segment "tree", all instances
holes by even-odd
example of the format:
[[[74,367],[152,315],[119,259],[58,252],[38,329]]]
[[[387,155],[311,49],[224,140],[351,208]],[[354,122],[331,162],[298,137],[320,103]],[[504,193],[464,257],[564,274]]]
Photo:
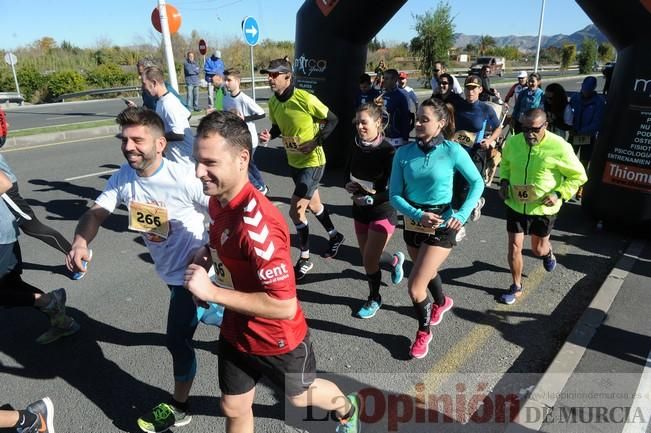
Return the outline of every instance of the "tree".
[[[480,39],[479,44],[479,51],[480,55],[484,55],[491,48],[496,47],[496,43],[495,39],[491,36],[487,35],[483,35]]]
[[[581,53],[578,55],[579,71],[580,74],[588,74],[593,71],[597,61],[597,45],[594,39],[584,39],[581,50]]]
[[[561,69],[566,70],[575,62],[576,58],[576,45],[572,44],[566,44],[562,46],[561,57]]]
[[[615,56],[615,49],[613,45],[607,42],[599,44],[597,51],[598,51],[599,60],[603,62],[608,62],[614,60]]]
[[[56,47],[56,42],[52,37],[46,36],[34,42],[34,47],[44,52],[47,52]]]
[[[410,50],[415,56],[419,58],[419,69],[425,76],[430,77],[432,73],[433,66],[436,61],[447,59],[449,50],[454,45],[454,27],[450,4],[446,1],[441,1],[433,12],[429,10],[422,15],[413,15],[416,22],[415,29],[418,35],[410,42]]]
[[[465,49],[468,54],[472,56],[475,55],[475,54],[477,50],[477,46],[471,43],[470,43],[466,45]]]

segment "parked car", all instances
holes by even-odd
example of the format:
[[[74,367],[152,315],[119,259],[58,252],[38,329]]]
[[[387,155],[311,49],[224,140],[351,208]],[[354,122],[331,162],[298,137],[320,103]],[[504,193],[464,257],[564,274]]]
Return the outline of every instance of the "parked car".
[[[481,70],[485,65],[489,66],[491,71],[491,75],[496,75],[501,77],[503,75],[505,67],[505,58],[501,57],[483,56],[479,56],[476,61],[470,68],[469,73],[470,74],[480,75]]]

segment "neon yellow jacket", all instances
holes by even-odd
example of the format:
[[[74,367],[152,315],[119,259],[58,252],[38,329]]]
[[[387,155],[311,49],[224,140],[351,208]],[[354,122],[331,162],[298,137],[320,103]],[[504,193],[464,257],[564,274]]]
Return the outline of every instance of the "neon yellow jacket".
[[[541,202],[545,196],[551,193],[558,192],[563,200],[569,200],[588,179],[584,168],[569,143],[556,134],[546,131],[545,136],[541,142],[532,146],[527,144],[522,133],[512,136],[507,140],[503,149],[502,160],[500,168],[500,178],[509,182],[510,186],[509,195],[505,202],[509,207],[519,213],[529,215],[553,215],[559,212],[562,203],[561,199],[553,206],[546,206]],[[527,201],[519,200],[517,189],[527,185],[531,185],[536,194]]]

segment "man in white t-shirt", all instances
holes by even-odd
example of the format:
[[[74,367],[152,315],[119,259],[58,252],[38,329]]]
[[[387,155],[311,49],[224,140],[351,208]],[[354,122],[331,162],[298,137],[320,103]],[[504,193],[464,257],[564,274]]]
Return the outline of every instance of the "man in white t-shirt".
[[[187,401],[196,371],[196,360],[191,341],[197,326],[197,319],[202,317],[205,311],[197,308],[190,293],[183,288],[184,272],[188,264],[193,260],[196,250],[207,243],[204,216],[207,212],[208,198],[203,192],[202,184],[194,175],[193,169],[187,164],[180,164],[166,159],[162,155],[166,145],[163,122],[157,114],[150,110],[142,108],[128,108],[118,115],[117,122],[121,128],[122,151],[127,161],[109,180],[104,190],[95,203],[81,218],[77,226],[72,247],[65,261],[70,270],[79,271],[86,269],[83,263],[91,260],[89,244],[95,237],[103,221],[120,205],[127,205],[129,212],[129,229],[140,232],[155,264],[157,273],[170,289],[170,303],[168,312],[166,345],[172,356],[175,385],[172,399],[155,407],[152,412],[139,419],[138,424],[142,430],[149,432],[163,431],[172,426],[186,425],[191,419],[187,409]]]
[[[145,69],[143,73],[143,85],[148,93],[157,98],[156,107],[156,113],[162,118],[164,125],[165,138],[167,141],[167,146],[164,152],[164,156],[171,161],[194,164],[192,157],[193,137],[189,122],[191,115],[190,111],[185,107],[177,97],[168,91],[165,85],[163,72],[157,67],[153,66]]]
[[[265,112],[252,98],[240,90],[241,72],[236,69],[229,69],[224,72],[225,80],[224,85],[227,91],[223,101],[223,107],[224,111],[232,111],[245,121],[252,137],[252,152],[248,170],[249,181],[260,191],[266,195],[268,192],[268,187],[265,183],[259,170],[254,162],[253,156],[258,144],[258,137],[256,127],[254,121],[265,118]]]

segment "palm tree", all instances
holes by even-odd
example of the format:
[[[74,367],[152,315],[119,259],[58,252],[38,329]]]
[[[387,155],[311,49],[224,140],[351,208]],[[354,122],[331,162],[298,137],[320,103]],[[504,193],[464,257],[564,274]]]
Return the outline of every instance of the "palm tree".
[[[483,35],[480,39],[479,44],[479,51],[480,55],[484,55],[489,48],[492,48],[496,46],[496,42],[494,38],[491,36],[487,35]]]

